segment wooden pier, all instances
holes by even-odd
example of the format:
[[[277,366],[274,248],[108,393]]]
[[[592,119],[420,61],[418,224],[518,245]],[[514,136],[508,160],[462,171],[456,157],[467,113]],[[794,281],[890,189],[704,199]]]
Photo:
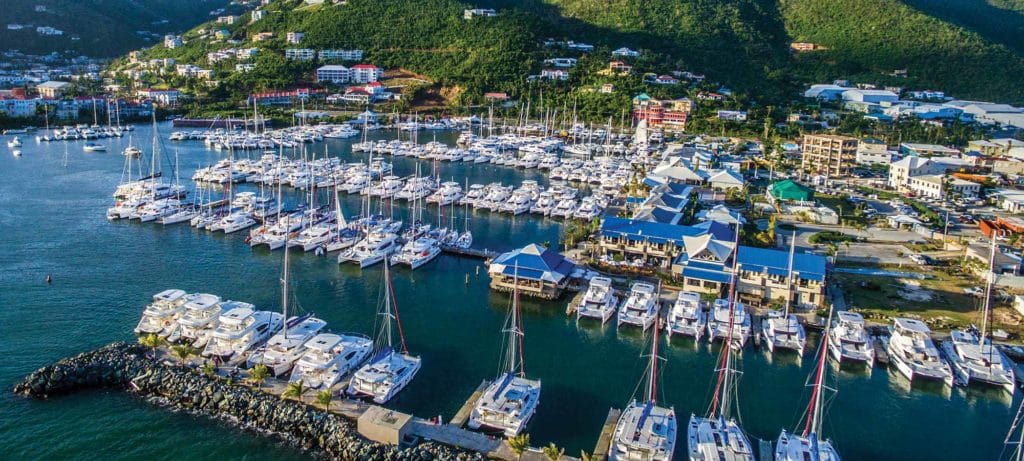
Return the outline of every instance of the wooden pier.
[[[572,299],[568,304],[566,310],[566,316],[573,316],[576,312],[579,306],[582,302],[585,295],[585,291],[581,291],[576,293]]]
[[[488,260],[492,259],[498,256],[500,253],[492,250],[468,248],[461,248],[447,245],[441,247],[443,252],[456,255],[481,259]]]
[[[611,408],[608,413],[592,455],[592,459],[599,461],[603,461],[607,459],[609,453],[611,441],[616,426],[622,412],[621,410],[615,408]]]
[[[450,421],[450,425],[457,427],[463,427],[468,421],[475,404],[490,383],[488,380],[483,380],[465,403]]]

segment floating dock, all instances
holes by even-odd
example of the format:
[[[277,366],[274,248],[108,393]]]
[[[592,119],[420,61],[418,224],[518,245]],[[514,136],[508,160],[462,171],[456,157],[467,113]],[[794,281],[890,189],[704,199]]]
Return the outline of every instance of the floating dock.
[[[611,441],[616,426],[621,414],[621,410],[612,407],[609,411],[594,449],[592,457],[594,460],[601,461],[607,460]]]
[[[441,248],[443,252],[456,255],[470,257],[487,260],[497,257],[500,253],[490,250],[484,249],[462,248],[451,246],[442,246]]]
[[[476,402],[490,383],[488,380],[483,380],[465,403],[450,421],[450,425],[457,427],[462,427],[468,422],[473,408]]]

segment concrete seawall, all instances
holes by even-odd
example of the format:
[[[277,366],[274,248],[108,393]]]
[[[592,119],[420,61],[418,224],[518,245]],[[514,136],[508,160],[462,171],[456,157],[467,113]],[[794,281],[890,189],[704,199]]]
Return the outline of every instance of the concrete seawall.
[[[35,371],[14,387],[15,393],[35,398],[47,398],[91,388],[105,388],[123,390],[157,404],[231,422],[236,425],[263,433],[273,433],[318,457],[345,460],[484,460],[484,455],[432,442],[424,442],[412,447],[403,448],[369,441],[359,435],[353,422],[342,416],[324,411],[293,400],[286,400],[240,384],[229,384],[226,380],[208,376],[187,367],[158,362],[146,357],[146,349],[136,344],[114,343],[102,348],[59,361]]]

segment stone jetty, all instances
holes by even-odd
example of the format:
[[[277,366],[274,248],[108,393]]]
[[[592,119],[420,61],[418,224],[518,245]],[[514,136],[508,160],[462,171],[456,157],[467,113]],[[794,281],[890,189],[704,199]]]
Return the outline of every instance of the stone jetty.
[[[285,400],[271,394],[217,377],[208,376],[201,372],[176,363],[156,361],[147,355],[147,349],[139,345],[119,342],[60,361],[35,371],[14,387],[16,393],[35,398],[47,398],[86,389],[101,388],[124,390],[155,404],[223,420],[250,430],[274,434],[318,457],[343,460],[481,460],[488,459],[482,454],[428,441],[409,447],[401,447],[374,442],[359,436],[354,422],[342,416],[293,400]]]

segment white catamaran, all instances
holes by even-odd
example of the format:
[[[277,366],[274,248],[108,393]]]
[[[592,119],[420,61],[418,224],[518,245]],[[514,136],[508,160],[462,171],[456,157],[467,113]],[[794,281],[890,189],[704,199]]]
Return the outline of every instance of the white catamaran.
[[[790,306],[793,299],[793,264],[795,251],[796,231],[792,235],[788,261],[787,278],[787,297],[784,310],[769,310],[766,317],[761,321],[762,336],[769,351],[773,353],[778,349],[784,349],[796,351],[798,355],[802,355],[806,344],[806,334],[796,315],[790,312]],[[797,292],[797,301],[800,296]]]
[[[658,344],[660,339],[658,331],[660,322],[655,322],[655,333],[651,335],[652,349],[646,377],[645,396],[644,401],[639,402],[634,399],[621,414],[614,431],[609,452],[609,460],[616,461],[640,460],[659,461],[670,461],[674,453],[678,430],[678,425],[674,408],[657,406],[657,391],[658,363],[661,359],[658,355]]]
[[[382,285],[382,299],[377,315],[384,318],[377,336],[374,356],[355,373],[347,389],[348,395],[369,397],[378,404],[386,403],[411,382],[421,367],[421,358],[412,356],[408,353],[399,315],[398,308],[390,275],[389,265],[385,264]],[[400,350],[395,350],[393,343],[393,323],[398,325]]]
[[[828,371],[825,363],[828,356],[828,346],[824,341],[820,347],[818,361],[814,370],[811,399],[807,409],[806,421],[801,435],[788,434],[784,429],[778,438],[775,449],[775,461],[839,461],[840,457],[829,440],[820,438],[822,431],[824,392],[829,389],[824,385],[825,376]],[[825,338],[830,334],[831,322],[826,322]],[[832,312],[830,307],[830,318]]]
[[[537,409],[541,390],[541,381],[526,379],[522,351],[523,332],[521,328],[517,270],[516,268],[511,306],[506,321],[504,331],[507,335],[506,340],[506,367],[493,382],[489,384],[474,405],[468,424],[471,429],[491,429],[499,431],[508,437],[514,437],[522,431]]]

